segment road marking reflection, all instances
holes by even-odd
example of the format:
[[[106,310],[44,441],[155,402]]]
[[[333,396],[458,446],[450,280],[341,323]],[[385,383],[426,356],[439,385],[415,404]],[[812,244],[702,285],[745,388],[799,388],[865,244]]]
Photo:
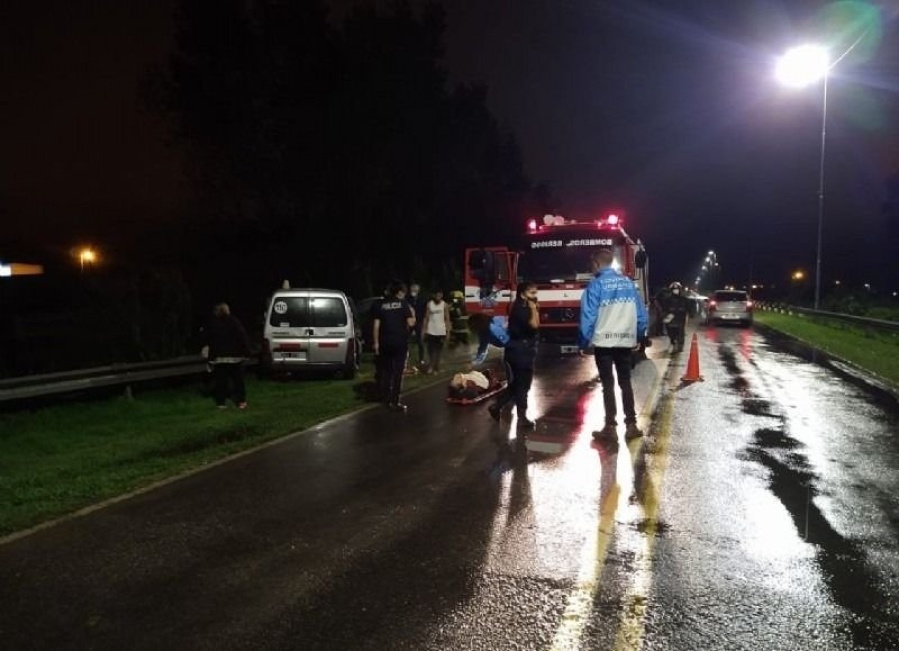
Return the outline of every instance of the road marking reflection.
[[[615,529],[615,521],[618,511],[629,508],[629,496],[621,490],[622,484],[635,486],[635,466],[640,458],[639,453],[643,441],[634,441],[627,455],[609,451],[605,455],[600,447],[600,457],[602,468],[601,480],[600,517],[596,528],[595,543],[585,545],[581,559],[577,582],[569,595],[565,610],[551,646],[552,651],[575,651],[579,649],[584,630],[589,620],[599,588],[601,577]],[[655,379],[651,390],[638,419],[641,426],[647,428],[651,411],[655,405],[662,387],[663,375],[659,374]],[[664,453],[667,454],[667,433],[670,422],[670,415],[659,435],[665,439]],[[646,557],[647,573],[651,578],[651,555]],[[647,594],[652,579],[644,579]],[[602,401],[600,392],[595,393],[596,400]],[[670,398],[664,407],[670,410]],[[643,616],[641,612],[639,621],[642,627]],[[653,499],[658,502],[657,491]],[[642,480],[646,483],[648,472]],[[622,622],[621,627],[631,623]],[[644,503],[643,512],[648,511]],[[642,641],[642,629],[639,637]]]
[[[624,598],[614,647],[615,651],[636,651],[642,648],[645,632],[645,620],[648,602],[653,580],[653,557],[661,498],[661,486],[669,461],[669,445],[674,399],[670,392],[664,399],[656,432],[656,449],[653,455],[644,455],[646,470],[638,484],[634,486],[636,499],[642,507],[644,528],[635,556],[630,585]]]

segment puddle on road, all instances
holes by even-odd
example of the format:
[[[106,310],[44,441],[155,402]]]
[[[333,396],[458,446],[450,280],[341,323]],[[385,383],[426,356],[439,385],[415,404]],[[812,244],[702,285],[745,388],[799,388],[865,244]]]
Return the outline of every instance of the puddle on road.
[[[763,428],[756,431],[742,458],[760,465],[768,471],[768,484],[772,493],[784,506],[804,540],[817,548],[816,558],[824,581],[834,601],[859,617],[851,626],[853,639],[858,648],[888,648],[881,645],[890,634],[887,626],[872,626],[872,622],[887,624],[883,619],[883,605],[888,596],[879,588],[878,580],[869,570],[863,544],[847,538],[833,528],[813,499],[820,492],[817,486],[819,478],[812,470],[807,456],[802,452],[804,445],[781,430]]]
[[[894,414],[899,410],[899,395],[895,394],[895,389],[886,385],[876,378],[859,369],[845,363],[823,351],[775,330],[762,327],[759,331],[763,336],[771,349],[785,352],[805,361],[829,369],[843,379],[857,387],[864,390],[867,395],[881,407]]]

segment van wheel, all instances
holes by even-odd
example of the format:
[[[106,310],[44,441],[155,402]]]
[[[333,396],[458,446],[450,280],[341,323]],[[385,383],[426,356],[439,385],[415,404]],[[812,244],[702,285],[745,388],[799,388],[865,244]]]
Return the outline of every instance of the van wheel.
[[[346,360],[343,368],[340,373],[341,376],[346,379],[355,379],[358,368],[358,363],[359,355],[358,350],[355,350],[354,347],[350,347],[348,351]]]
[[[355,363],[350,363],[346,364],[341,372],[341,376],[345,379],[354,379],[357,373],[357,369]]]

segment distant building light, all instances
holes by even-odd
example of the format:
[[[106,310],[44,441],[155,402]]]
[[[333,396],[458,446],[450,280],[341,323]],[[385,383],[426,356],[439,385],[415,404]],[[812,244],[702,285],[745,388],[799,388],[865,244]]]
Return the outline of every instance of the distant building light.
[[[7,265],[0,265],[0,277],[36,275],[42,275],[44,271],[42,265],[21,263],[11,263]]]
[[[20,276],[31,275],[42,275],[44,271],[42,265],[21,263],[14,263],[4,264],[0,263],[0,277]]]

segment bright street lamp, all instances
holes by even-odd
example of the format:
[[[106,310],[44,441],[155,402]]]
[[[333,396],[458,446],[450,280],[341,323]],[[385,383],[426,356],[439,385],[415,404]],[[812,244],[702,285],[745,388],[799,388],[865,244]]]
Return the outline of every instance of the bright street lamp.
[[[776,69],[776,76],[782,84],[793,87],[804,87],[823,79],[822,89],[822,115],[820,147],[817,230],[816,267],[814,301],[814,309],[818,310],[820,302],[821,258],[824,205],[824,185],[828,73],[832,66],[827,50],[822,47],[811,45],[804,45],[790,49],[779,59]]]
[[[822,107],[821,138],[819,169],[818,215],[815,292],[814,299],[814,309],[818,310],[820,301],[822,233],[823,229],[824,186],[827,100],[827,85],[829,72],[861,42],[870,29],[866,28],[840,56],[832,60],[827,49],[821,46],[807,44],[792,48],[782,55],[776,64],[775,75],[783,85],[794,87],[804,87],[822,81]]]

